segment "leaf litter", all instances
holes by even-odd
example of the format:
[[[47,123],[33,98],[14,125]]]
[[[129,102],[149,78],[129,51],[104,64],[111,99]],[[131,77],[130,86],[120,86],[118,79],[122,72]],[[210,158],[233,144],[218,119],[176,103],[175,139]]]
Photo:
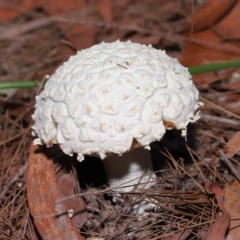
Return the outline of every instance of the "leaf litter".
[[[153,144],[151,153],[153,161],[159,170],[157,183],[153,188],[143,192],[139,186],[133,193],[122,194],[115,206],[106,194],[113,191],[99,186],[105,183],[104,172],[98,171],[97,176],[89,176],[86,188],[82,187],[80,196],[86,203],[86,213],[75,218],[75,223],[82,235],[87,239],[204,239],[214,239],[210,236],[219,237],[216,239],[239,239],[239,219],[238,206],[239,184],[236,180],[240,170],[239,160],[240,102],[239,89],[240,77],[238,68],[193,76],[194,81],[200,90],[201,99],[205,104],[202,108],[202,118],[198,123],[189,127],[187,143],[182,139],[178,131],[169,131],[161,142]],[[41,0],[35,1],[21,1],[17,7],[4,0],[1,2],[0,27],[0,81],[29,80],[42,80],[46,74],[50,74],[77,49],[85,48],[102,41],[114,41],[118,39],[150,44],[157,48],[164,49],[172,56],[179,58],[185,66],[189,66],[235,59],[240,51],[238,41],[239,1],[222,1],[196,1],[190,0],[152,1],[110,1],[106,0],[74,1],[67,5],[60,1],[58,5]],[[26,199],[26,181],[25,174],[31,140],[31,116],[34,106],[34,99],[40,88],[16,90],[2,94],[0,104],[0,218],[0,239],[41,239],[34,225]],[[54,166],[59,185],[66,185],[62,189],[63,199],[79,193],[76,178],[71,170],[58,161]],[[132,208],[134,202],[144,200],[155,203],[157,207],[146,216],[139,217],[134,215]],[[94,162],[95,170],[101,168],[101,162]],[[80,206],[74,201],[70,203],[71,209]],[[220,9],[212,14],[211,9]],[[206,181],[212,182],[204,188]],[[94,180],[97,185],[90,185]],[[206,16],[202,22],[201,15]]]

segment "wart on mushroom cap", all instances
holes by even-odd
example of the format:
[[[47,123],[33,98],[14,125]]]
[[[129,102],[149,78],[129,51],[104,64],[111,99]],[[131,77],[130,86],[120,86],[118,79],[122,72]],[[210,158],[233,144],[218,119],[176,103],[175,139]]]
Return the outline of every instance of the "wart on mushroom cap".
[[[153,47],[134,43],[117,41],[112,43],[102,43],[85,50],[80,51],[75,55],[69,58],[49,79],[44,89],[36,99],[36,108],[33,118],[35,122],[32,128],[35,138],[35,144],[45,144],[49,147],[53,144],[59,144],[60,148],[68,155],[77,154],[80,161],[84,159],[84,155],[98,155],[103,159],[110,153],[121,155],[129,151],[134,140],[138,145],[148,148],[151,142],[161,140],[166,130],[171,128],[182,129],[182,133],[186,136],[186,127],[189,122],[194,122],[199,119],[199,113],[195,111],[202,105],[198,101],[198,91],[193,84],[190,73],[176,60],[166,55],[164,51],[154,49]]]

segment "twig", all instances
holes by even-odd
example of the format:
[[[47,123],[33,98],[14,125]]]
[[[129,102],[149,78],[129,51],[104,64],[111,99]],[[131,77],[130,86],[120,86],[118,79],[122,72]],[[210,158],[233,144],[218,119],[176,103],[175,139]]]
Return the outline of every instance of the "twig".
[[[211,121],[215,121],[221,123],[233,125],[238,126],[240,126],[240,121],[227,118],[214,116],[209,115],[205,114],[200,114],[201,118],[205,119],[203,120]]]
[[[48,26],[49,25],[53,23],[47,18],[41,18],[39,19],[33,20],[20,25],[14,25],[10,27],[8,27],[7,31],[2,30],[0,33],[0,40],[10,40],[15,38],[20,35],[33,30]]]
[[[240,119],[240,116],[236,114],[235,114],[228,110],[216,104],[201,96],[200,97],[199,96],[200,100],[206,102],[217,109],[222,110],[220,111],[227,113],[225,114],[229,114],[229,115],[234,117],[238,119]]]
[[[219,150],[219,152],[223,160],[227,165],[230,169],[234,175],[238,180],[239,182],[240,180],[240,175],[236,168],[235,168],[229,159],[228,159],[223,151],[224,150]]]
[[[124,66],[118,63],[117,62],[117,66],[119,66],[126,69],[128,68]]]
[[[200,183],[198,183],[194,177],[190,174],[181,166],[177,162],[172,156],[168,150],[168,149],[165,148],[165,150],[166,152],[161,151],[161,153],[165,156],[170,160],[171,160],[174,165],[175,165],[176,169],[178,168],[182,171],[192,179],[194,184],[204,193],[205,193],[205,191],[203,187],[202,187]]]

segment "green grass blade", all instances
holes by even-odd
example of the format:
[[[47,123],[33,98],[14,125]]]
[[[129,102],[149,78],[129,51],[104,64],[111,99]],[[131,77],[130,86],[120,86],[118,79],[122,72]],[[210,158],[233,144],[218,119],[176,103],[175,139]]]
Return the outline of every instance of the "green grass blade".
[[[7,82],[0,82],[0,89],[16,88],[32,88],[37,86],[35,81],[9,81]]]
[[[240,60],[235,60],[237,61],[222,62],[218,63],[210,64],[199,66],[192,66],[188,68],[189,72],[192,74],[197,74],[202,73],[215,71],[230,68],[239,67],[240,65]]]

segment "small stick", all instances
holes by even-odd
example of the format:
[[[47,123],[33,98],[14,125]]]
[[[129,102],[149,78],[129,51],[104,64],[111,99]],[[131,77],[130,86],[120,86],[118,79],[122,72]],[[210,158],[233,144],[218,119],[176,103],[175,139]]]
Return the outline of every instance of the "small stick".
[[[239,182],[240,180],[240,175],[236,168],[234,167],[230,160],[226,157],[225,153],[221,150],[219,150],[219,152],[223,160],[227,165],[230,169],[234,175],[238,180]]]
[[[118,63],[117,62],[117,66],[119,66],[126,69],[128,68],[124,66]]]
[[[201,114],[201,116],[204,120],[215,121],[221,123],[233,125],[238,126],[240,125],[240,121],[235,120],[227,118],[214,116],[209,115],[205,114]]]

